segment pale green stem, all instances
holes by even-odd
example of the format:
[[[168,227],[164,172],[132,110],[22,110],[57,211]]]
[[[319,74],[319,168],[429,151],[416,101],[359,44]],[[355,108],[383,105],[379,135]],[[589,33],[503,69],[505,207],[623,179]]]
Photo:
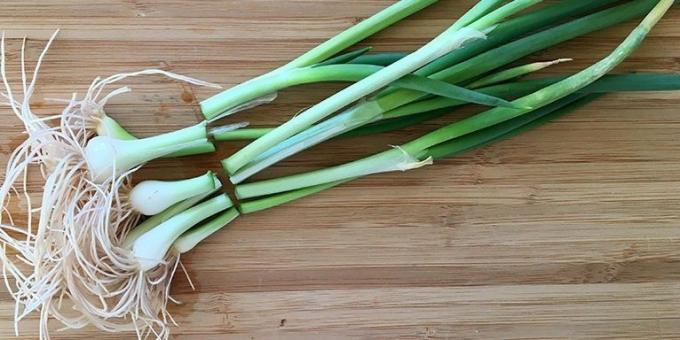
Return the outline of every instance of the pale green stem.
[[[215,140],[220,141],[248,140],[253,140],[262,136],[271,131],[275,128],[247,128],[243,129],[228,131],[211,131],[211,135]]]
[[[231,208],[226,211],[211,219],[211,220],[193,228],[185,232],[174,242],[173,247],[181,254],[185,253],[193,249],[194,247],[207,238],[230,223],[239,216],[239,211],[235,208]]]
[[[248,214],[264,210],[287,203],[291,201],[303,198],[336,186],[351,180],[353,179],[341,180],[343,181],[332,182],[304,188],[270,196],[265,198],[259,199],[252,201],[247,201],[240,204],[241,213]]]
[[[291,69],[310,66],[324,61],[351,46],[409,16],[437,2],[437,0],[400,0],[391,6],[353,26],[295,59],[284,66],[269,73],[269,74]],[[201,110],[207,120],[213,120],[222,113],[233,108],[229,103],[234,94],[244,87],[251,87],[250,82],[246,82],[201,102]],[[242,105],[248,101],[241,101],[236,106]]]

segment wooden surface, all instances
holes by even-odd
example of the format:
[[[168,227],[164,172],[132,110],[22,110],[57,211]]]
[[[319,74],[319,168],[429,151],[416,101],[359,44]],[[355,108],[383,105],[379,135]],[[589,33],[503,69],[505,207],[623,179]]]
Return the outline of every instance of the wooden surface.
[[[171,307],[180,326],[174,329],[176,339],[256,339],[599,338],[680,338],[680,93],[612,95],[559,121],[509,141],[416,171],[373,176],[286,206],[242,218],[183,258],[198,289],[193,293],[184,277],[177,278],[173,292],[185,304]],[[4,0],[0,21],[10,40],[10,72],[17,71],[18,37],[29,36],[29,59],[34,61],[46,37],[58,27],[63,30],[45,62],[34,103],[39,112],[54,112],[62,107],[42,98],[67,97],[74,90],[82,91],[94,77],[156,66],[230,86],[281,64],[340,30],[392,3],[388,0],[254,0],[204,1],[174,0],[60,0],[44,1]],[[135,133],[148,134],[172,130],[198,121],[197,102],[213,92],[154,78],[130,80],[134,93],[114,99],[107,111]],[[437,33],[474,1],[445,0],[369,41],[378,50],[412,50]],[[269,172],[268,176],[333,164],[382,149],[431,129],[436,124],[375,137],[328,143]],[[618,70],[680,71],[680,10],[675,8],[657,28],[643,47]],[[575,71],[605,55],[631,29],[629,24],[578,39],[532,57],[532,61],[569,57],[577,59],[550,72]],[[283,121],[295,112],[329,95],[336,86],[312,86],[285,91],[276,103],[233,117],[260,125]],[[180,178],[219,168],[217,160],[238,148],[238,144],[223,145],[218,155],[151,163],[138,178]],[[21,139],[19,124],[5,108],[0,110],[1,162]],[[0,339],[13,337],[11,318],[13,305],[3,287],[0,303]],[[53,334],[56,339],[133,338],[129,335],[108,335],[88,329]],[[36,338],[35,322],[30,320],[20,324],[23,338]]]

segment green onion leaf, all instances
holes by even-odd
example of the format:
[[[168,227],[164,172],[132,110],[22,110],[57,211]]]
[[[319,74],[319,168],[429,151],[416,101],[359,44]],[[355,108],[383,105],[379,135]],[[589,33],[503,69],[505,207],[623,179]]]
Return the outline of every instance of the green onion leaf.
[[[407,56],[410,53],[400,52],[384,52],[382,53],[366,54],[358,57],[346,63],[349,64],[361,64],[381,66],[387,66]]]
[[[312,66],[312,67],[316,67],[320,66],[338,64],[344,64],[365,54],[373,48],[371,46],[363,48],[343,54],[337,56],[329,59],[325,61]]]
[[[456,100],[490,106],[497,106],[511,108],[522,108],[506,100],[449,83],[433,79],[412,75],[408,75],[396,81],[393,85],[397,87],[423,92]]]
[[[601,94],[584,95],[586,94],[576,93],[535,111],[530,113],[476,132],[452,140],[435,146],[427,150],[427,156],[439,159],[456,155],[469,150],[473,149],[507,138],[517,135],[522,132],[539,125],[534,122],[541,122],[541,124],[578,109],[592,102],[602,96]],[[546,117],[550,119],[541,119]]]

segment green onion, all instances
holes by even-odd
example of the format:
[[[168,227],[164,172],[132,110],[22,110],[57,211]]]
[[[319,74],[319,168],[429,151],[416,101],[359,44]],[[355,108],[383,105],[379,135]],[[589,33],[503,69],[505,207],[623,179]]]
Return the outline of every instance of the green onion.
[[[419,70],[415,74],[428,75],[441,70],[451,65],[458,63],[501,44],[508,42],[517,37],[553,23],[558,22],[563,18],[567,18],[574,15],[586,14],[595,9],[617,1],[615,0],[587,1],[576,0],[564,0],[559,3],[546,7],[499,24],[486,40],[480,40],[471,42],[462,48],[454,51]],[[236,131],[232,134],[228,133],[221,138],[249,139],[261,132],[270,130],[252,130],[253,134]],[[372,59],[372,55],[363,55],[351,62],[359,64],[381,64]],[[570,32],[555,31],[551,39],[556,40],[563,37],[571,38],[566,34]],[[388,65],[399,59],[403,58],[406,54],[398,53],[393,59],[389,59],[383,63]],[[524,45],[525,49],[537,45],[534,41],[529,41]],[[604,22],[601,17],[592,17],[592,22]],[[639,11],[640,14],[651,7]],[[572,33],[571,37],[579,35]],[[346,81],[357,81],[358,79]],[[583,26],[583,22],[578,24]]]
[[[146,271],[151,269],[162,263],[168,251],[176,240],[184,233],[202,221],[233,206],[233,204],[226,194],[222,194],[197,205],[184,211],[174,216],[143,234],[135,240],[132,246],[132,253],[139,262],[141,271]]]
[[[84,152],[90,176],[94,182],[101,183],[116,177],[144,163],[190,147],[202,145],[208,141],[205,122],[194,126],[173,132],[151,137],[135,140],[121,140],[106,136],[98,136],[91,139],[85,148]]]
[[[136,140],[138,138],[130,133],[115,120],[106,114],[102,114],[103,117],[99,119],[99,122],[96,127],[97,135],[100,136],[106,136],[122,140]],[[206,142],[185,148],[169,154],[163,157],[171,158],[196,155],[200,154],[211,153],[216,150],[214,144],[207,140]]]
[[[570,19],[574,16],[591,14],[594,10],[619,1],[614,0],[585,1],[581,0],[563,0],[557,3],[511,19],[499,24],[488,36],[487,40],[480,40],[472,42],[462,48],[452,52],[415,72],[417,75],[430,76],[451,66],[460,63],[498,46],[514,41],[524,35],[546,27],[559,24],[566,19]]]
[[[426,150],[437,145],[453,139],[531,112],[531,109],[518,109],[496,108],[444,127],[394,149],[377,154],[367,158],[339,166],[281,178],[240,185],[236,187],[236,193],[238,198],[248,198],[273,194],[325,183],[363,176],[374,173],[413,169],[430,163],[429,158],[420,159],[426,155]],[[673,4],[673,0],[661,0],[635,29],[614,52],[599,62],[576,74],[536,92],[514,101],[522,106],[539,108],[556,101],[587,86],[606,74],[633,52],[641,43],[653,27]]]
[[[676,90],[680,82],[680,76],[673,74],[624,74],[622,75],[607,75],[596,82],[578,91],[582,93],[598,93],[615,92]],[[565,77],[559,76],[555,77],[547,77],[530,80],[501,84],[479,89],[480,92],[502,97],[516,97],[528,94],[544,87],[565,79]],[[383,119],[392,120],[408,116],[436,110],[450,108],[462,105],[464,102],[447,98],[437,97],[408,104],[394,110],[390,111],[383,115]],[[372,131],[369,127],[366,131]],[[356,134],[366,134],[360,132]]]
[[[126,236],[122,247],[130,249],[136,240],[142,235],[164,222],[178,214],[194,206],[209,196],[215,193],[222,187],[222,183],[215,176],[214,190],[210,192],[192,197],[175,204],[158,214],[149,217],[130,231]]]
[[[432,74],[431,78],[456,83],[464,82],[533,53],[557,44],[625,21],[643,15],[652,9],[658,0],[642,0],[625,4],[598,12],[532,35],[483,53],[465,61]],[[378,99],[379,104],[394,109],[425,97],[422,92],[406,91],[402,90],[387,94]]]
[[[235,87],[201,103],[206,122],[182,130],[138,140],[110,117],[91,109],[105,106],[108,99],[127,90],[123,87],[100,98],[104,86],[129,76],[159,73],[196,84],[207,84],[158,70],[122,74],[95,81],[82,101],[71,100],[62,114],[42,119],[31,112],[30,99],[44,53],[40,54],[29,86],[24,63],[25,43],[20,51],[22,95],[19,101],[11,90],[5,70],[4,34],[0,46],[0,75],[6,88],[4,96],[30,137],[12,153],[0,195],[5,198],[26,191],[27,167],[40,166],[45,184],[38,209],[28,201],[26,228],[9,226],[3,240],[19,258],[3,256],[6,271],[12,278],[17,321],[36,310],[41,310],[41,326],[54,316],[68,327],[95,326],[108,331],[136,330],[138,335],[154,333],[158,337],[167,337],[170,318],[167,309],[171,282],[182,255],[244,213],[251,213],[289,202],[367,175],[420,168],[441,159],[521,133],[574,110],[611,90],[680,89],[679,76],[637,75],[603,77],[634,51],[674,2],[670,0],[600,1],[565,0],[518,17],[513,16],[541,0],[481,0],[445,31],[414,53],[368,54],[370,48],[347,50],[351,45],[429,5],[437,0],[403,0],[276,70]],[[136,168],[155,158],[215,150],[209,138],[250,138],[265,130],[245,129],[246,122],[208,129],[206,124],[220,117],[275,100],[277,92],[286,87],[325,81],[347,81],[355,83],[262,136],[222,163],[235,184],[284,158],[339,135],[344,136],[413,124],[448,113],[454,107],[473,102],[494,108],[456,121],[387,151],[330,168],[236,186],[236,196],[245,201],[238,209],[227,195],[219,192],[222,185],[213,173],[178,181],[143,181],[128,192],[124,192]],[[575,75],[509,82],[550,65],[541,62],[517,67],[508,66],[523,57],[554,44],[648,13],[646,17],[612,54]],[[608,5],[616,6],[582,18],[572,19]],[[89,140],[95,126],[99,136]],[[140,223],[141,214],[152,215]],[[640,85],[637,80],[653,79]],[[62,309],[61,297],[68,299]]]

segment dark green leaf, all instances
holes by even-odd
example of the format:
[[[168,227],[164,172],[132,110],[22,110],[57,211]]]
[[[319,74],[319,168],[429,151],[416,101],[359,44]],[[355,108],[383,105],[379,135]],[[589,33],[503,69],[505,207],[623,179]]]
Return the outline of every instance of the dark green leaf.
[[[357,58],[370,51],[372,47],[368,47],[362,48],[357,50],[335,56],[313,66],[314,67],[328,65],[343,64]]]
[[[393,83],[394,86],[398,87],[427,93],[456,100],[490,106],[496,106],[512,108],[519,108],[514,104],[506,100],[486,94],[455,85],[442,81],[414,75],[408,75]]]

